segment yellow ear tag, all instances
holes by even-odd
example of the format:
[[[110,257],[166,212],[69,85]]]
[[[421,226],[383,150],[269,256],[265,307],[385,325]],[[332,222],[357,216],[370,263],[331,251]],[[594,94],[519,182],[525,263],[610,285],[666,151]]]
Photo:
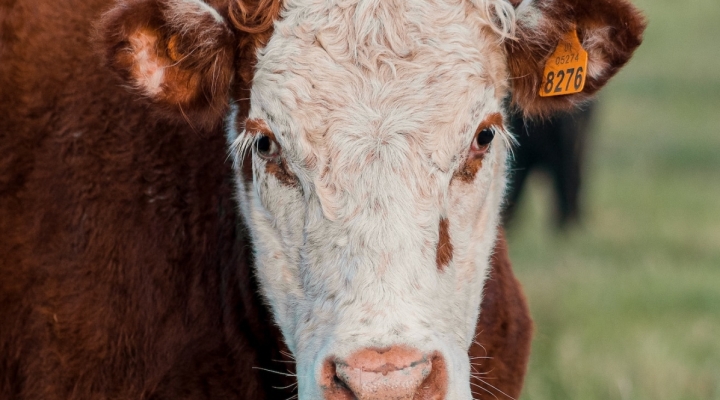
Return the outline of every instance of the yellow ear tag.
[[[585,86],[588,60],[588,55],[581,45],[576,30],[572,29],[560,41],[555,51],[548,60],[545,66],[542,84],[540,88],[540,96],[545,97],[565,95],[581,92]]]

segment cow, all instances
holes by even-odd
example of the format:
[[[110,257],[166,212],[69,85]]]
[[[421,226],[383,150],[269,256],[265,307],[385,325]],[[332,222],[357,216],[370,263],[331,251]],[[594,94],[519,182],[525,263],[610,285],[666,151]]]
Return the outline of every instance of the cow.
[[[528,115],[545,115],[586,101],[628,61],[640,41],[645,24],[641,13],[625,0],[199,0],[1,0],[0,5],[0,371],[0,398],[7,399],[329,399],[439,399],[518,398],[526,369],[532,328],[526,301],[510,267],[506,243],[499,222],[512,138],[505,126],[505,99]],[[538,97],[547,59],[564,37],[576,34],[589,56],[581,92],[560,96]]]
[[[523,113],[511,113],[509,123],[517,141],[514,147],[510,166],[511,170],[506,205],[503,211],[503,224],[506,228],[514,217],[528,178],[534,170],[542,170],[548,174],[551,182],[555,201],[553,209],[556,227],[561,230],[565,230],[572,224],[580,221],[582,214],[581,199],[582,177],[590,127],[597,106],[595,101],[568,112],[560,112],[543,119],[524,118]]]

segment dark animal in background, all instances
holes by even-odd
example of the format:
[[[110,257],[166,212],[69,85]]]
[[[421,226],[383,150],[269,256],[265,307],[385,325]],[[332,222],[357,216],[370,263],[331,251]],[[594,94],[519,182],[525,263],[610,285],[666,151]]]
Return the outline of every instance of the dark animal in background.
[[[569,112],[557,113],[545,119],[526,119],[519,113],[512,113],[510,120],[511,131],[515,134],[518,144],[513,152],[514,156],[511,162],[511,171],[506,208],[503,215],[505,224],[509,224],[516,212],[528,180],[533,171],[542,171],[548,174],[552,185],[555,223],[559,229],[564,229],[573,223],[579,222],[582,216],[582,189],[585,158],[591,126],[596,108],[596,101]]]

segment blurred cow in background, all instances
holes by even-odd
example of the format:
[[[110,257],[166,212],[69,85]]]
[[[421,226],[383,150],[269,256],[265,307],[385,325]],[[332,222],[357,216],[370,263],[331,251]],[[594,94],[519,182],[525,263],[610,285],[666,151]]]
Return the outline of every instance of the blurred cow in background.
[[[521,113],[511,114],[510,121],[511,131],[515,134],[518,144],[513,151],[514,155],[511,166],[511,177],[506,206],[503,217],[506,225],[511,221],[516,211],[528,177],[536,169],[546,172],[549,176],[553,186],[554,214],[556,226],[561,230],[580,220],[582,208],[581,200],[582,180],[588,136],[597,104],[593,102],[572,111],[558,113],[546,119],[524,119]]]

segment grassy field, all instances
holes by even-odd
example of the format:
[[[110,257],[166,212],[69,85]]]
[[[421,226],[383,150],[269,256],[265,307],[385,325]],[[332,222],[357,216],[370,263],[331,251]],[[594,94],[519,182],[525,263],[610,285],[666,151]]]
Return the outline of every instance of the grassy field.
[[[586,213],[583,225],[563,235],[554,234],[548,210],[549,187],[541,175],[535,176],[509,237],[515,269],[526,290],[537,327],[523,400],[590,399],[720,399],[720,0],[634,0],[646,13],[650,21],[644,43],[629,66],[614,79],[601,97],[601,111],[595,125],[586,180]]]

